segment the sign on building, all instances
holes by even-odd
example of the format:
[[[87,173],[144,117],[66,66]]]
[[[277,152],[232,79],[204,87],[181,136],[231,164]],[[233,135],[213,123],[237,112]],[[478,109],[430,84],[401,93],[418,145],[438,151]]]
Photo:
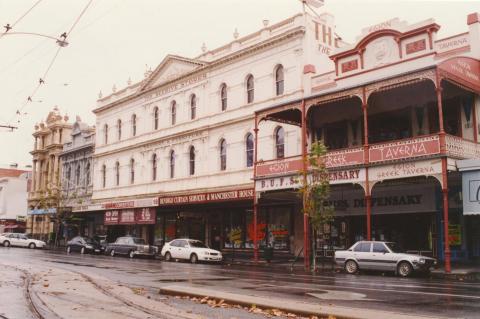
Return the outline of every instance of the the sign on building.
[[[149,198],[130,200],[124,201],[110,202],[102,203],[103,208],[101,209],[122,209],[135,208],[150,207],[154,207],[158,206],[159,202],[157,197],[153,197],[155,198]]]
[[[398,179],[421,176],[429,176],[441,174],[442,172],[441,159],[434,159],[430,160],[411,162],[405,162],[396,164],[388,165],[377,166],[369,168],[369,177],[370,181],[381,181],[394,179]]]
[[[438,65],[438,69],[441,74],[458,82],[466,86],[474,89],[480,92],[480,61],[472,58],[466,57],[456,57],[454,58],[448,59],[442,62]]]
[[[199,203],[219,202],[236,200],[240,200],[253,199],[254,194],[253,189],[249,189],[235,190],[228,191],[224,191],[205,193],[197,193],[193,194],[172,196],[160,197],[159,202],[160,205],[177,205]]]
[[[371,145],[369,151],[369,159],[371,163],[386,161],[412,158],[438,154],[440,151],[439,137],[436,135],[427,137],[413,138],[405,141],[401,141]]]
[[[147,224],[155,224],[156,220],[156,208],[138,208],[136,209],[110,210],[105,212],[104,217],[104,225],[124,225]]]

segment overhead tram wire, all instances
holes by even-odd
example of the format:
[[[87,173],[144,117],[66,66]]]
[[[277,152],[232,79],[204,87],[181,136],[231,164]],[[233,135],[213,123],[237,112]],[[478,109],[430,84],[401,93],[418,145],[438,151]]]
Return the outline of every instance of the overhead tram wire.
[[[10,119],[9,124],[14,120],[17,115],[21,114],[24,109],[32,99],[35,95],[40,87],[44,82],[55,61],[57,58],[59,53],[63,46],[59,44],[59,46],[56,52],[47,69],[43,75],[33,91],[23,103],[20,109],[16,111],[15,115]],[[60,37],[65,41],[74,29],[86,11],[93,1],[94,0],[90,0],[87,4],[76,19],[71,27],[68,32],[63,33]],[[35,5],[39,3],[39,2],[43,0],[39,0]],[[30,10],[34,8],[32,7]],[[57,42],[58,44],[58,39]]]
[[[36,7],[42,0],[37,0],[37,2],[32,5],[34,6],[31,7],[22,15],[12,24],[10,25],[8,22],[6,26],[3,27],[6,29],[6,32],[0,33],[0,38],[1,38],[8,33],[8,31],[12,29]]]

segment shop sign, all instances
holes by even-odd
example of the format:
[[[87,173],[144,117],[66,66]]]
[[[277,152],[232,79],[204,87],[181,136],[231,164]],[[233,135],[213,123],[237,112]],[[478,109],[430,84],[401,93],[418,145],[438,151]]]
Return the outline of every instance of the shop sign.
[[[26,222],[26,216],[21,215],[17,215],[16,217],[16,221],[19,222]]]
[[[301,171],[303,168],[303,162],[301,157],[293,157],[295,158],[290,158],[277,160],[264,163],[257,163],[256,170],[256,176],[260,176],[277,175],[284,174]]]
[[[413,177],[420,176],[429,176],[443,173],[442,172],[441,159],[436,159],[434,160],[421,161],[413,162],[408,162],[390,165],[380,166],[373,167],[369,168],[369,179],[372,181],[380,181],[392,179],[397,179]]]
[[[297,175],[293,176],[285,177],[278,177],[260,180],[256,180],[256,191],[262,192],[263,191],[279,190],[282,189],[300,188],[302,185],[301,177]],[[341,170],[329,171],[328,175],[331,185],[340,184],[357,183],[365,181],[366,176],[365,173],[365,169],[361,169]],[[312,175],[308,175],[308,182],[312,183],[314,178]]]
[[[472,171],[462,171],[462,185],[463,207],[463,215],[480,215],[480,170],[474,170]]]
[[[115,210],[111,211],[106,211],[104,215],[104,224],[107,225],[111,225],[118,224],[119,220],[119,212],[118,210]]]
[[[375,186],[372,193],[371,203],[373,215],[386,214],[413,213],[429,213],[437,211],[435,193],[435,184],[431,183],[423,183],[421,184],[383,185]],[[366,203],[364,190],[360,188],[355,189],[351,188],[346,190],[332,190],[329,200],[325,204],[333,207],[335,211],[335,216],[343,216],[366,215]]]
[[[237,190],[216,192],[204,193],[200,193],[187,195],[183,195],[162,197],[159,198],[158,201],[160,205],[173,205],[186,204],[201,203],[218,202],[236,200],[253,199],[254,194],[253,189],[244,189],[242,190]]]
[[[452,50],[469,46],[469,35],[467,34],[463,34],[465,35],[458,36],[444,40],[441,40],[436,43],[436,46],[437,54],[447,52]]]
[[[327,168],[333,168],[342,166],[346,166],[363,164],[364,160],[364,152],[363,148],[357,148],[355,149],[349,149],[340,151],[336,151],[328,152],[325,160],[325,164]]]
[[[30,215],[41,215],[52,214],[56,214],[57,211],[56,208],[50,208],[46,209],[37,209],[29,210],[27,214]]]
[[[104,210],[105,208],[105,206],[101,204],[96,204],[94,205],[88,205],[76,206],[72,207],[72,212],[86,212],[93,211]]]
[[[131,200],[127,201],[109,202],[101,204],[103,207],[103,209],[124,209],[142,207],[153,207],[158,206],[158,198],[154,197],[156,198],[150,198]]]
[[[156,209],[154,208],[142,208],[140,209],[136,209],[135,212],[135,220],[136,224],[155,224],[156,222]]]
[[[369,159],[371,163],[392,160],[407,159],[417,157],[438,154],[440,150],[439,136],[430,136],[428,137],[416,138],[403,141],[373,145],[369,148]]]
[[[453,79],[468,87],[478,90],[480,90],[480,61],[472,58],[464,57],[455,57],[442,62],[438,65],[438,69],[448,77]]]
[[[461,231],[461,225],[459,224],[449,224],[448,227],[448,234],[449,244],[452,246],[459,246],[462,244]]]
[[[126,225],[131,224],[135,224],[135,211],[132,209],[128,209],[124,210],[121,210],[119,219],[118,224],[122,224]]]

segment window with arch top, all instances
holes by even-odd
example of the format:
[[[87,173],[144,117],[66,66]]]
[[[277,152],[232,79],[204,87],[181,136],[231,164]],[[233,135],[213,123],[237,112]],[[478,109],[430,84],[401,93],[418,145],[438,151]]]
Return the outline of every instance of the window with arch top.
[[[247,103],[253,103],[254,99],[254,78],[252,74],[248,75],[246,80],[247,96]]]
[[[219,144],[220,150],[219,154],[220,156],[220,170],[224,171],[225,169],[226,171],[227,163],[227,144],[225,139],[221,139]]]
[[[276,158],[284,158],[285,154],[285,133],[283,127],[277,127],[275,130],[275,142]]]
[[[282,95],[284,92],[284,69],[282,65],[278,65],[275,70],[275,77],[276,91],[276,95]]]

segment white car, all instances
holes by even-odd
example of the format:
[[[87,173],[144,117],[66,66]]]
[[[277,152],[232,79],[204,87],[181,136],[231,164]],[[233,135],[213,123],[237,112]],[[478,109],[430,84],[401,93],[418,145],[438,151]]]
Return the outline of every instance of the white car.
[[[28,237],[27,235],[20,233],[5,233],[0,235],[0,244],[1,244],[5,247],[14,246],[23,247],[27,247],[32,249],[39,248],[44,248],[47,244],[43,241],[37,240],[29,238]]]
[[[173,259],[183,259],[190,260],[191,263],[196,263],[199,261],[209,261],[218,262],[222,261],[222,256],[221,252],[209,248],[202,242],[198,240],[188,239],[175,239],[165,244],[162,249],[161,254],[165,259],[165,261],[170,261]]]

